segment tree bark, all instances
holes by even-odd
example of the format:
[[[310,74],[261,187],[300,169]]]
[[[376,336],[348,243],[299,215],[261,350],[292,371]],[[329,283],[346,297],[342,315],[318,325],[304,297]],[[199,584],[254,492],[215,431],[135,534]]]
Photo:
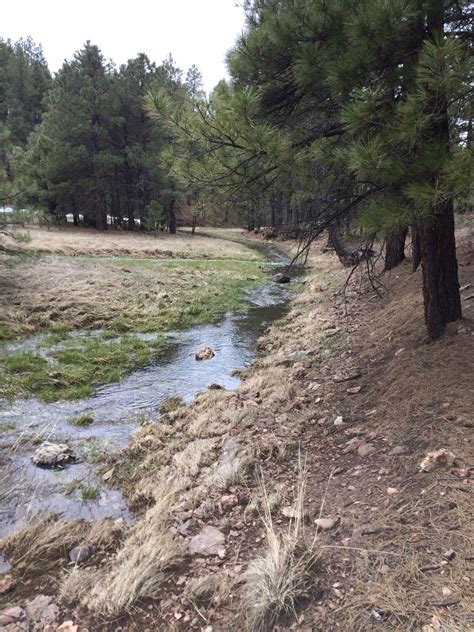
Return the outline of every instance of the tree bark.
[[[402,263],[405,258],[405,242],[408,231],[408,228],[402,228],[392,234],[387,238],[385,256],[385,261],[384,270],[389,271]]]
[[[412,271],[416,272],[421,262],[421,253],[420,234],[418,226],[413,225],[411,229],[412,237]]]
[[[341,262],[345,266],[351,265],[350,258],[351,260],[352,250],[348,249],[341,236],[338,228],[335,222],[332,222],[329,227],[329,239]]]
[[[447,324],[460,318],[462,315],[457,266],[453,201],[450,200],[443,205],[433,209],[433,219],[420,227],[420,241],[425,319],[429,335],[433,340],[441,337]],[[450,150],[449,123],[447,104],[435,92],[432,97],[432,108],[436,116],[430,130],[431,138],[439,143],[447,155]],[[427,19],[428,34],[432,37],[444,34],[445,4],[444,0],[434,0],[428,4]]]
[[[173,197],[170,202],[169,213],[169,233],[172,234],[176,234],[176,223],[175,204],[175,200]]]
[[[430,339],[440,338],[447,324],[461,318],[462,314],[460,297],[456,254],[454,224],[453,204],[450,202],[439,210],[434,221],[420,228],[421,263],[423,279],[423,288],[425,319]]]

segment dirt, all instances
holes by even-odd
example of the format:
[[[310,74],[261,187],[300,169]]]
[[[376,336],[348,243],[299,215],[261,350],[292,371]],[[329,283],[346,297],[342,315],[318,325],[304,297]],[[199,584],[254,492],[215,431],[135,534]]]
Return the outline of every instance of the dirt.
[[[180,562],[167,572],[152,599],[143,596],[125,616],[104,618],[91,614],[85,605],[63,606],[64,617],[74,618],[81,629],[121,629],[244,630],[245,603],[242,599],[245,569],[266,547],[264,522],[258,508],[262,500],[262,478],[271,503],[274,529],[286,533],[292,517],[291,507],[302,467],[307,471],[304,510],[307,538],[316,535],[321,554],[314,592],[299,600],[293,617],[279,621],[279,630],[410,630],[463,632],[473,628],[472,478],[474,461],[472,448],[474,363],[474,301],[469,298],[474,284],[474,256],[471,233],[464,232],[460,240],[459,261],[465,319],[450,326],[442,340],[428,343],[423,321],[420,271],[412,274],[409,260],[384,278],[384,298],[375,297],[363,279],[353,277],[344,297],[338,291],[347,276],[332,253],[321,253],[323,241],[313,249],[303,291],[295,300],[293,310],[258,343],[263,355],[245,372],[239,392],[215,391],[200,395],[193,404],[144,425],[125,454],[116,456],[114,484],[122,486],[137,511],[137,526],[146,524],[164,478],[181,481],[177,500],[171,509],[168,527],[182,548],[207,525],[225,533],[225,554],[206,557],[183,555]],[[455,455],[454,464],[437,464],[428,473],[419,466],[428,453],[444,448]],[[216,474],[233,449],[242,469],[224,482]],[[215,582],[208,599],[197,600],[190,583],[211,578]],[[98,567],[102,584],[116,571],[118,558],[110,557]],[[16,578],[18,587],[1,600],[1,606],[17,605],[25,576]],[[83,588],[83,604],[99,595],[97,586]],[[127,551],[127,539],[120,550]]]

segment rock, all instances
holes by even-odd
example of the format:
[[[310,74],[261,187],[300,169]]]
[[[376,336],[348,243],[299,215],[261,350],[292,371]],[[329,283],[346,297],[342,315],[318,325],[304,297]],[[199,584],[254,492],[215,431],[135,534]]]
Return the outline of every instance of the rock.
[[[397,456],[409,454],[409,448],[406,446],[403,445],[399,446],[395,446],[389,453],[390,456]]]
[[[225,495],[221,497],[220,502],[221,505],[223,509],[229,509],[237,505],[238,505],[238,498],[235,494],[231,494],[229,495]]]
[[[333,425],[336,426],[342,426],[343,424],[343,417],[341,416],[339,416],[334,420]]]
[[[12,607],[0,612],[0,628],[5,629],[12,632],[17,631],[28,630],[28,626],[26,613],[21,607],[15,606],[17,607]]]
[[[189,545],[190,554],[204,555],[202,556],[217,555],[221,557],[225,556],[225,550],[224,546],[225,542],[225,536],[219,529],[208,525],[203,528],[199,534],[191,538]]]
[[[76,457],[72,449],[66,444],[58,444],[47,442],[45,442],[37,448],[32,457],[32,462],[36,465],[46,467],[52,467],[62,465],[74,461]]]
[[[331,529],[337,524],[338,520],[333,518],[319,518],[314,521],[314,522],[317,526],[318,527],[324,530],[329,530]]]
[[[197,352],[195,355],[195,359],[199,361],[212,359],[215,355],[215,354],[211,347],[205,347]]]
[[[396,357],[402,354],[405,350],[405,348],[401,348],[397,350],[394,355],[396,356],[394,357]]]
[[[16,583],[14,579],[11,575],[5,575],[0,581],[0,595],[2,595],[11,591],[15,587]]]
[[[350,394],[358,394],[361,390],[362,387],[360,386],[356,386],[358,387],[349,388],[347,389],[347,393]]]
[[[438,467],[445,466],[452,466],[456,458],[454,454],[450,451],[445,448],[443,448],[436,451],[429,452],[422,461],[420,465],[420,470],[426,472],[430,472],[434,469]]]
[[[302,518],[303,520],[307,520],[310,516],[308,512],[303,510],[303,514],[301,517],[297,507],[293,506],[286,506],[282,508],[282,514],[286,517],[290,519],[298,519]]]
[[[388,487],[387,490],[387,494],[390,495],[395,495],[399,493],[399,489],[394,487]]]
[[[465,334],[470,335],[472,330],[471,327],[470,327],[466,325],[460,325],[457,330],[457,334]]]
[[[444,560],[450,561],[454,559],[456,555],[456,552],[452,549],[450,549],[445,552],[444,552],[442,556]]]
[[[80,545],[73,548],[69,553],[69,557],[72,562],[77,564],[85,561],[93,555],[95,551],[95,547],[85,544],[84,545]]]
[[[221,385],[216,383],[212,383],[208,388],[210,390],[222,390],[225,388]]]
[[[359,378],[361,375],[361,373],[357,373],[347,374],[335,374],[332,380],[336,383],[340,383],[348,381]]]
[[[34,625],[33,624],[33,629],[41,629],[56,630],[56,626],[60,613],[59,607],[53,602],[52,597],[44,595],[39,595],[34,599],[26,604],[25,610],[28,617]]]
[[[365,457],[375,452],[375,447],[370,444],[366,443],[362,443],[362,444],[358,446],[357,451],[360,457]]]
[[[77,632],[78,628],[78,625],[74,624],[73,621],[65,621],[57,628],[57,632]]]
[[[279,273],[273,276],[273,281],[276,283],[284,284],[289,283],[291,279],[290,278],[289,276],[283,273]]]

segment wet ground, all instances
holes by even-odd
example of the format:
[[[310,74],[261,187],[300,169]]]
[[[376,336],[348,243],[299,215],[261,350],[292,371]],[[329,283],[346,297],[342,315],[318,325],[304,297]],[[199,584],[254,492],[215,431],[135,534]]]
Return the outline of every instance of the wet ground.
[[[108,517],[130,518],[120,492],[106,488],[96,474],[107,454],[126,446],[141,419],[158,417],[157,409],[166,398],[178,395],[188,402],[199,392],[216,383],[229,390],[238,386],[239,378],[233,373],[247,367],[256,355],[256,341],[266,327],[287,312],[292,287],[271,282],[271,276],[289,262],[284,254],[269,246],[263,246],[268,262],[269,281],[244,296],[250,308],[244,314],[229,314],[218,324],[194,327],[185,333],[169,333],[167,352],[158,362],[132,373],[120,383],[106,386],[98,390],[93,397],[81,401],[46,404],[34,398],[0,401],[0,537],[25,524],[32,516],[47,512],[60,513],[66,520],[81,518],[92,520]],[[70,444],[78,458],[77,462],[62,469],[44,469],[33,465],[30,460],[36,446],[45,440]],[[38,351],[41,335],[11,344],[10,351],[30,350]],[[94,422],[88,427],[73,427],[68,421],[85,412],[93,414]],[[211,346],[216,355],[212,360],[197,362],[194,357],[197,350]],[[94,500],[83,500],[83,495],[92,489],[96,490]]]

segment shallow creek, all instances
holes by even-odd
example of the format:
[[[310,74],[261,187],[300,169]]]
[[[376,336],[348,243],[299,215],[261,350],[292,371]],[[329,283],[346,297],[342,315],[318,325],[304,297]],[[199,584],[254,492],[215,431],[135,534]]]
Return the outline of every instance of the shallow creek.
[[[0,537],[25,524],[31,517],[48,512],[60,513],[66,520],[81,518],[95,520],[106,517],[119,517],[130,520],[125,503],[119,491],[108,489],[98,477],[97,471],[108,454],[126,446],[142,418],[158,418],[157,408],[168,397],[178,395],[189,403],[197,393],[206,389],[213,383],[228,389],[236,388],[240,379],[232,374],[247,367],[256,355],[256,341],[266,327],[287,312],[292,287],[271,282],[270,276],[288,263],[287,257],[271,246],[262,246],[269,267],[269,280],[243,298],[251,307],[243,314],[228,314],[219,324],[195,327],[183,333],[169,333],[166,353],[159,361],[132,373],[120,383],[102,387],[88,400],[46,404],[34,398],[10,400],[0,399],[0,477]],[[43,469],[32,464],[31,457],[36,445],[45,440],[70,444],[78,458],[77,462],[61,469]],[[42,336],[35,336],[10,345],[10,351],[36,350]],[[67,421],[84,412],[93,414],[94,422],[88,427],[74,427]],[[214,348],[215,356],[212,360],[197,362],[194,357],[196,351],[207,346]],[[81,487],[98,487],[98,495],[95,500],[83,501]]]

